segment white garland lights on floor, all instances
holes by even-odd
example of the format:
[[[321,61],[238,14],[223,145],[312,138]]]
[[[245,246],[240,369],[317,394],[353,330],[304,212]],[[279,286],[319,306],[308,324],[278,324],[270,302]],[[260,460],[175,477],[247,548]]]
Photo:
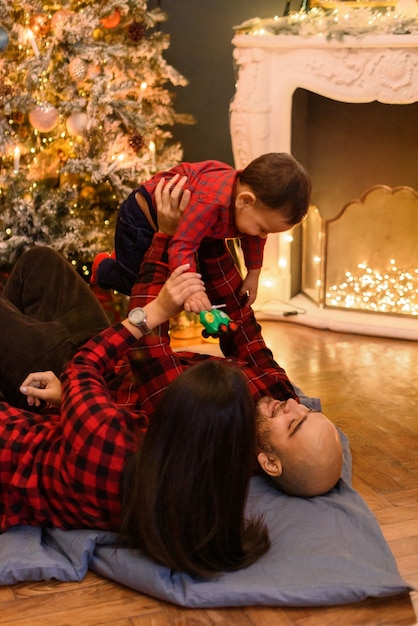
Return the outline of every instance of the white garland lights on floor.
[[[401,0],[396,6],[384,6],[386,3],[339,2],[323,2],[321,6],[314,7],[309,10],[301,10],[284,16],[264,19],[256,18],[247,21],[235,27],[237,34],[246,34],[255,36],[270,35],[289,35],[307,37],[319,37],[340,40],[345,36],[353,36],[357,37],[369,34],[392,35],[409,35],[418,34],[418,4],[413,0],[412,9],[410,0]]]
[[[330,286],[327,290],[326,297],[326,304],[330,306],[361,310],[366,310],[377,313],[404,314],[414,316],[418,316],[418,269],[413,268],[401,270],[397,266],[395,260],[391,260],[391,266],[389,270],[381,271],[371,268],[366,263],[358,264],[359,274],[346,272],[344,281],[337,285]]]

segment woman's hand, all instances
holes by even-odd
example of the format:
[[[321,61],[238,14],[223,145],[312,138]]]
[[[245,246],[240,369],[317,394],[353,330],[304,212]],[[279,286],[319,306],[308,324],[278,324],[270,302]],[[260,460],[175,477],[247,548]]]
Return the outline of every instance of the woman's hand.
[[[180,219],[182,214],[190,200],[191,194],[189,190],[184,188],[188,178],[184,175],[181,179],[179,174],[176,174],[171,180],[167,181],[163,178],[159,181],[155,189],[154,196],[156,202],[159,230],[161,233],[172,236],[176,231]]]
[[[43,401],[60,408],[61,403],[61,384],[59,380],[52,371],[46,371],[44,372],[30,373],[23,382],[20,388],[20,392],[25,395],[29,406],[34,406],[39,407]]]

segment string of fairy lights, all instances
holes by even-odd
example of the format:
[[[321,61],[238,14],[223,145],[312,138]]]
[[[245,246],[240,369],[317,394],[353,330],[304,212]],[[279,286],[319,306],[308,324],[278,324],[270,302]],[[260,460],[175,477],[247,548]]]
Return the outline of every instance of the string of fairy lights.
[[[390,269],[383,271],[370,267],[365,263],[358,264],[356,272],[347,271],[339,284],[328,286],[325,299],[328,306],[339,307],[358,310],[366,310],[377,313],[402,314],[414,316],[418,316],[418,268],[411,267],[406,269],[398,268],[395,259],[390,259]]]

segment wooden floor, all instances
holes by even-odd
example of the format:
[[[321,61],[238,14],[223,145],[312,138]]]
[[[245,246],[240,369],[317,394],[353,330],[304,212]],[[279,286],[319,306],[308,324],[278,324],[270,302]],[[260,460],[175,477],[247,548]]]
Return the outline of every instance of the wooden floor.
[[[353,456],[354,486],[364,497],[380,522],[384,534],[396,558],[401,575],[418,588],[418,344],[414,342],[341,334],[313,329],[286,322],[262,322],[264,334],[278,361],[284,366],[292,380],[308,394],[322,398],[324,411],[350,438]],[[187,610],[154,600],[89,573],[82,583],[32,583],[0,588],[0,626],[111,626],[222,626],[378,626],[417,625],[418,593],[380,600],[368,600],[356,605],[310,609],[253,608],[213,610]]]

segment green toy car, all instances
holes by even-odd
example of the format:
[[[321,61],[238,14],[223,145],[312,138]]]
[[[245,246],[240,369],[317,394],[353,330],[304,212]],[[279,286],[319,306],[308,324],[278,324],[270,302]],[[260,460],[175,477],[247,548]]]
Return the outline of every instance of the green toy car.
[[[218,338],[220,334],[225,334],[230,331],[234,331],[239,327],[236,323],[232,321],[226,313],[214,307],[211,311],[201,311],[199,316],[201,324],[203,325],[202,336],[205,338],[211,337]]]

